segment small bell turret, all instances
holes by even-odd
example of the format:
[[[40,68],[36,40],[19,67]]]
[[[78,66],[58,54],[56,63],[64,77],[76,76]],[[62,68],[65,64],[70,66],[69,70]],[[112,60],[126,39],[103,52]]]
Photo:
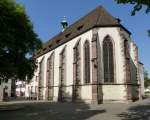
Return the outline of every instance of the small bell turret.
[[[62,22],[61,21],[62,28],[62,32],[68,27],[68,23],[66,19],[66,16],[64,16]]]

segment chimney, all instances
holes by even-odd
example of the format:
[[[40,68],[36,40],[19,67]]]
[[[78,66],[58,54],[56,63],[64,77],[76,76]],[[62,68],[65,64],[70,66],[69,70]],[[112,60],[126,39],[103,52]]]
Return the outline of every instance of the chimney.
[[[117,23],[119,23],[122,21],[118,18],[115,19],[119,22]]]
[[[68,22],[67,24],[66,16],[64,16],[62,22],[61,21],[62,29],[62,33],[68,26]]]

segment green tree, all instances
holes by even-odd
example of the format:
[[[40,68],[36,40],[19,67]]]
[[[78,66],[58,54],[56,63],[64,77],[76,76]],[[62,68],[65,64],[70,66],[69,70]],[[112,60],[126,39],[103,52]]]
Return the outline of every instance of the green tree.
[[[40,40],[36,34],[33,30],[33,27],[27,15],[26,14],[24,7],[19,4],[18,4],[13,0],[0,0],[0,79],[1,81],[10,79],[15,80],[15,79],[26,80],[26,78],[30,79],[33,77],[34,71],[36,67],[36,62],[32,57],[35,51],[36,51],[40,48],[42,44]]]
[[[136,12],[140,11],[143,7],[146,7],[145,13],[148,14],[150,11],[150,0],[114,0],[119,4],[132,4],[134,6],[132,12],[131,10],[131,14],[133,17],[136,13]],[[148,30],[148,35],[150,38],[150,30]]]
[[[119,4],[133,4],[134,6],[133,11],[132,9],[131,15],[135,15],[137,11],[141,10],[144,5],[146,8],[145,12],[146,14],[150,12],[150,1],[148,0],[114,0]]]
[[[148,73],[145,69],[144,72],[144,85],[146,89],[149,85],[150,87],[150,78],[148,77]]]

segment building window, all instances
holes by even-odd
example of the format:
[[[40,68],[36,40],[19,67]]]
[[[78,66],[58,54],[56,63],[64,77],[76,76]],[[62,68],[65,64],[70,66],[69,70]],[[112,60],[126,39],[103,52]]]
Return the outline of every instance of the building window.
[[[65,74],[66,64],[65,66],[66,62],[66,57],[65,52],[65,48],[64,48],[61,53],[60,56],[60,83],[64,85],[65,79]]]
[[[63,101],[65,98],[64,99],[65,95],[65,91],[66,77],[66,47],[63,47],[65,48],[61,51],[60,56],[60,67],[59,65],[60,76],[58,77],[60,77],[59,92],[59,96],[58,100],[61,101]]]
[[[8,83],[8,79],[7,80],[6,78],[5,83]]]
[[[35,76],[35,80],[37,83],[38,80],[38,76]]]
[[[80,76],[80,72],[81,66],[80,61],[81,63],[80,54],[80,46],[79,41],[74,48],[74,65],[76,66],[74,66],[76,70],[74,77],[76,78],[74,82],[76,83],[74,84],[80,84],[80,78],[81,80]]]
[[[52,99],[53,95],[53,91],[54,77],[54,53],[52,53],[48,59],[47,62],[47,79],[48,93],[48,99]]]
[[[35,94],[37,97],[38,90],[38,86],[35,86]]]
[[[34,89],[32,85],[31,87],[31,94],[35,93],[34,92]]]
[[[44,85],[44,57],[43,57],[39,64],[39,99],[43,99],[43,95]]]
[[[126,71],[126,83],[130,83],[131,81],[130,80],[132,79],[130,78],[131,76],[130,63],[130,59],[129,46],[128,40],[124,40],[124,51],[125,57]]]
[[[107,35],[104,39],[103,44],[103,54],[104,68],[104,82],[114,82],[114,58],[113,51],[114,53],[113,44],[111,38],[108,36]]]
[[[125,40],[124,43],[124,48],[125,58],[130,58],[129,47],[128,40]]]
[[[90,83],[90,47],[89,42],[87,39],[84,44],[84,77],[85,83]]]
[[[81,81],[81,60],[80,45],[80,39],[76,44],[73,50],[74,51],[74,55],[73,70],[73,80],[74,78],[73,83],[73,95],[72,93],[73,97],[72,95],[73,102],[75,100],[77,100],[81,98],[81,91],[80,93],[81,85],[80,87]]]
[[[40,79],[39,77],[40,80],[38,81],[42,84],[39,84],[43,86],[44,82],[43,84],[44,80],[44,56],[40,62],[39,68],[40,67],[39,71],[39,75]]]

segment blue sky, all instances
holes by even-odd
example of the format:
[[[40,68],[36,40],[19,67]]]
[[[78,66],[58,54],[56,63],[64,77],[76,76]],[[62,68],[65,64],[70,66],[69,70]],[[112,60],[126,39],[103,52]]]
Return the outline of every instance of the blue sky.
[[[68,19],[69,24],[71,24],[98,6],[101,5],[115,17],[119,17],[122,21],[121,23],[130,31],[132,32],[132,38],[136,43],[138,45],[139,51],[139,58],[142,63],[144,63],[144,66],[148,71],[150,75],[150,39],[147,34],[147,29],[150,29],[150,14],[148,15],[144,14],[144,9],[136,14],[136,16],[130,16],[130,13],[133,6],[129,5],[119,5],[114,2],[114,0],[15,0],[19,3],[23,4],[25,7],[28,15],[33,24],[35,32],[37,33],[40,39],[44,42],[48,41],[48,40],[59,32],[61,31],[61,27],[60,23],[62,19],[63,16],[67,16],[67,21]]]

